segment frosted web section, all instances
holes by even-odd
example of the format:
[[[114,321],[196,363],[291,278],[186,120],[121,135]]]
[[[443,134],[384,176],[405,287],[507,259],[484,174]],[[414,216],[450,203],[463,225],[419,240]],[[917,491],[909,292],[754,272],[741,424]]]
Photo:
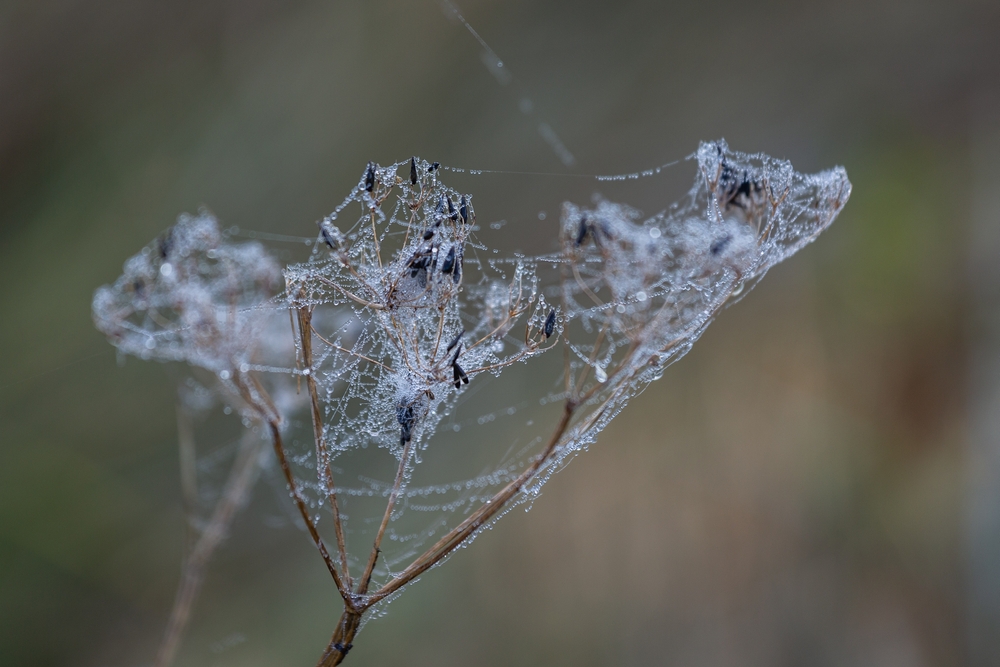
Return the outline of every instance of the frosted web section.
[[[324,436],[332,464],[342,469],[377,468],[373,451],[393,457],[378,473],[335,476],[334,489],[348,509],[348,541],[362,550],[351,557],[363,560],[379,511],[394,489],[393,469],[405,455],[402,479],[376,576],[384,580],[414,557],[427,540],[443,534],[531,464],[547,435],[542,418],[522,430],[508,453],[471,478],[423,484],[420,469],[438,451],[462,446],[443,443],[464,393],[560,344],[568,347],[570,363],[526,403],[553,423],[555,412],[544,407],[574,396],[585,404],[552,459],[518,498],[521,502],[535,496],[549,476],[590,443],[633,397],[691,347],[722,307],[760,279],[769,268],[802,247],[830,224],[850,195],[850,185],[842,168],[809,176],[794,173],[789,163],[764,156],[734,153],[721,141],[703,144],[693,157],[698,165],[695,183],[684,201],[646,219],[630,207],[603,200],[589,210],[565,203],[562,216],[562,252],[556,255],[500,259],[478,242],[472,196],[443,185],[437,163],[415,160],[382,167],[371,165],[345,202],[320,225],[325,252],[286,271],[289,297],[296,307],[311,307],[315,315],[315,357],[311,367],[323,402]],[[465,434],[464,447],[481,447],[490,423],[480,419],[471,441]],[[321,497],[324,485],[312,483]]]
[[[738,299],[773,266],[801,249],[831,224],[850,196],[851,186],[843,167],[811,175],[796,174],[789,162],[758,154],[735,153],[722,140],[703,143],[692,157],[697,163],[696,181],[684,200],[647,219],[626,205],[601,200],[590,210],[565,203],[562,218],[563,263],[561,270],[562,303],[568,322],[564,336],[573,358],[568,373],[568,392],[585,400],[588,413],[577,420],[552,459],[525,492],[525,499],[536,493],[552,473],[596,439],[598,433],[626,406],[628,400],[661,376],[665,367],[685,354],[723,306]]]
[[[405,522],[405,514],[458,515],[477,506],[524,467],[524,455],[492,465],[473,479],[420,486],[412,484],[415,469],[423,463],[431,441],[445,417],[449,431],[460,424],[451,416],[466,389],[500,375],[505,369],[545,352],[557,343],[553,305],[539,289],[535,260],[522,257],[500,258],[476,240],[476,215],[472,194],[455,191],[439,181],[439,164],[415,159],[385,167],[370,164],[349,197],[319,225],[319,251],[309,262],[286,269],[287,296],[293,309],[310,311],[311,350],[298,349],[303,369],[315,381],[323,418],[320,466],[352,470],[351,476],[308,480],[319,508],[333,490],[347,518],[342,518],[352,549],[352,564],[368,556],[369,538],[394,487],[395,473],[401,471],[401,486],[382,549],[381,574],[386,575],[444,525],[439,517],[427,522]]]
[[[724,141],[703,143],[691,158],[696,166],[693,186],[683,200],[649,217],[626,205],[602,200],[587,208],[564,203],[559,231],[561,251],[543,256],[501,256],[480,240],[473,194],[452,189],[441,180],[441,165],[415,158],[387,166],[369,164],[343,202],[319,224],[310,260],[284,269],[285,291],[272,298],[280,280],[278,265],[257,242],[234,244],[209,215],[189,216],[126,263],[122,278],[94,294],[94,322],[123,353],[166,361],[183,361],[214,373],[219,393],[251,421],[272,410],[280,417],[291,465],[327,544],[335,544],[329,500],[337,494],[351,573],[357,576],[367,560],[390,499],[394,499],[383,536],[371,590],[386,582],[536,461],[569,400],[580,406],[549,459],[505,509],[479,530],[485,529],[512,507],[535,498],[548,478],[588,446],[629,401],[691,347],[722,307],[740,298],[772,267],[811,241],[836,218],[852,190],[843,168],[810,175],[797,174],[787,161],[731,151]],[[319,440],[314,437],[309,397],[314,390],[320,425]],[[275,242],[303,242],[302,238],[272,235]]]

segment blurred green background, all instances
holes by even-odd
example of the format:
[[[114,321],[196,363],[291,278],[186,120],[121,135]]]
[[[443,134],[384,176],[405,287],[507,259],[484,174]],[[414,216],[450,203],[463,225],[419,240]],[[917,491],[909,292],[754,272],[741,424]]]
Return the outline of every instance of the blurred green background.
[[[550,482],[531,513],[515,512],[440,569],[431,572],[362,633],[347,665],[1000,665],[1000,18],[996,0],[795,2],[460,2],[460,8],[514,77],[505,84],[483,64],[481,45],[434,0],[375,2],[41,0],[0,4],[0,646],[2,665],[130,666],[151,664],[178,578],[183,529],[176,449],[176,369],[129,359],[122,367],[89,320],[92,290],[118,276],[123,261],[184,212],[206,204],[226,225],[292,235],[314,235],[314,222],[338,204],[370,159],[388,163],[415,154],[453,166],[530,172],[621,173],[650,167],[691,154],[700,139],[726,138],[734,149],[788,157],[803,172],[844,164],[855,192],[837,223],[813,245],[775,270],[739,306],[725,311],[691,353],[634,402],[590,450]],[[267,526],[276,495],[261,485],[210,568],[178,665],[312,665],[340,612],[333,586],[304,534]],[[509,247],[546,251],[562,200],[584,203],[595,190],[655,213],[688,187],[694,168],[685,162],[660,177],[614,186],[585,179],[501,175],[453,182],[475,194],[480,220],[508,220]],[[549,125],[576,159],[566,167],[538,129]]]

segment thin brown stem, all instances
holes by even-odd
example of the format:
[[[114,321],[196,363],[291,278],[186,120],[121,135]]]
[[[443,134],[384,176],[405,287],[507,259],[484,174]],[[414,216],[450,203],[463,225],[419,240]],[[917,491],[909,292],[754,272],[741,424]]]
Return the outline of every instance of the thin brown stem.
[[[360,581],[357,593],[363,596],[367,591],[370,581],[380,550],[380,545],[400,491],[412,445],[412,440],[407,440],[403,449],[393,488],[390,495],[383,518],[379,527],[367,565]]]
[[[366,609],[398,590],[439,562],[473,534],[506,505],[542,467],[551,457],[566,431],[577,406],[575,402],[567,401],[560,421],[543,451],[534,462],[515,479],[489,499],[460,524],[453,529],[396,576],[363,602],[362,610]]]
[[[194,525],[197,505],[197,484],[196,451],[191,414],[183,407],[178,404],[177,411],[178,445],[182,497],[186,522],[188,539],[185,546],[186,550],[192,548],[196,540]]]
[[[350,576],[346,550],[346,543],[330,465],[330,459],[324,436],[324,427],[313,367],[311,311],[308,307],[300,307],[297,311],[299,322],[300,341],[303,358],[304,372],[308,371],[306,383],[310,397],[312,418],[317,457],[317,466],[323,476],[324,493],[329,497],[335,530],[338,551],[343,571],[343,579],[346,584],[348,592],[353,587]]]
[[[163,640],[160,646],[154,663],[155,667],[167,667],[173,662],[185,628],[190,618],[191,611],[204,579],[206,567],[214,552],[224,539],[234,516],[239,508],[245,501],[257,473],[262,441],[248,431],[238,455],[232,466],[221,497],[214,510],[211,518],[184,561],[181,578]]]
[[[345,586],[335,564],[310,515],[304,499],[288,463],[280,432],[279,424],[275,421],[269,421],[268,426],[271,431],[274,450],[294,501],[317,549],[320,553],[347,607],[352,609],[354,605],[350,589]]]

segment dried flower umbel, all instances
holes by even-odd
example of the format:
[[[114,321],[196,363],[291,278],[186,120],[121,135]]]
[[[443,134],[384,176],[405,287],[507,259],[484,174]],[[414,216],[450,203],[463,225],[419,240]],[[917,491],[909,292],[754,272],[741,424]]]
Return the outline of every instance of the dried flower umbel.
[[[599,200],[591,209],[563,205],[560,253],[539,257],[496,258],[478,241],[473,195],[452,190],[439,180],[441,165],[414,158],[386,167],[370,162],[349,197],[321,223],[312,260],[284,269],[285,292],[268,301],[278,270],[259,246],[224,243],[210,217],[183,218],[169,234],[128,262],[124,276],[94,296],[95,323],[121,351],[147,358],[186,361],[214,372],[221,388],[252,420],[265,425],[295,505],[334,582],[345,609],[319,664],[337,665],[347,656],[362,622],[426,570],[442,562],[512,506],[533,499],[549,476],[590,443],[631,398],[690,348],[718,312],[775,265],[808,243],[832,222],[850,196],[850,184],[842,168],[811,175],[796,174],[789,163],[764,156],[734,153],[721,141],[702,144],[694,156],[698,167],[694,186],[683,201],[648,219],[625,205]],[[541,403],[562,402],[551,429],[484,474],[463,482],[418,486],[413,475],[434,446],[434,436],[467,389],[558,346],[565,352],[560,392],[543,397]],[[282,436],[293,400],[276,405],[252,360],[264,331],[262,313],[289,311],[294,334],[284,339],[295,363],[266,366],[269,373],[297,379],[312,417],[312,464],[287,454]],[[160,664],[168,664],[193,595],[179,595],[174,617]],[[391,481],[342,471],[386,458],[394,465]],[[423,511],[435,517],[426,528],[403,532],[404,516]],[[320,530],[317,506],[329,513],[331,527]]]

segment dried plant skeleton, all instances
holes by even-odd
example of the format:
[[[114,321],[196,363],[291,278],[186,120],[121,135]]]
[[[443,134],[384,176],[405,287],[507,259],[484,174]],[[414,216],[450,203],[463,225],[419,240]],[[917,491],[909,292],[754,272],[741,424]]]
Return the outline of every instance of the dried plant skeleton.
[[[94,294],[94,322],[123,353],[165,361],[183,361],[210,372],[220,396],[267,435],[299,516],[327,566],[345,609],[319,664],[336,666],[347,654],[362,623],[428,569],[440,563],[514,505],[533,499],[549,476],[589,444],[635,395],[689,349],[716,315],[775,265],[811,241],[836,218],[852,190],[842,167],[809,176],[796,173],[787,161],[731,152],[723,140],[699,146],[695,183],[684,200],[649,218],[625,205],[599,199],[591,208],[563,204],[558,253],[534,257],[499,257],[479,241],[473,195],[444,185],[440,163],[413,158],[385,167],[369,162],[348,198],[320,224],[312,259],[284,268],[284,290],[278,295],[280,270],[260,244],[232,244],[209,214],[182,218],[173,229],[126,263],[123,277]],[[522,439],[477,476],[452,482],[418,475],[447,437],[461,440],[453,417],[467,392],[558,347],[562,373],[534,404],[547,406],[548,432]],[[159,665],[169,664],[194,595],[191,589],[178,599]],[[293,412],[308,413],[310,451],[285,449]],[[245,457],[233,462],[234,488],[249,475]],[[471,438],[461,451],[488,446]]]

